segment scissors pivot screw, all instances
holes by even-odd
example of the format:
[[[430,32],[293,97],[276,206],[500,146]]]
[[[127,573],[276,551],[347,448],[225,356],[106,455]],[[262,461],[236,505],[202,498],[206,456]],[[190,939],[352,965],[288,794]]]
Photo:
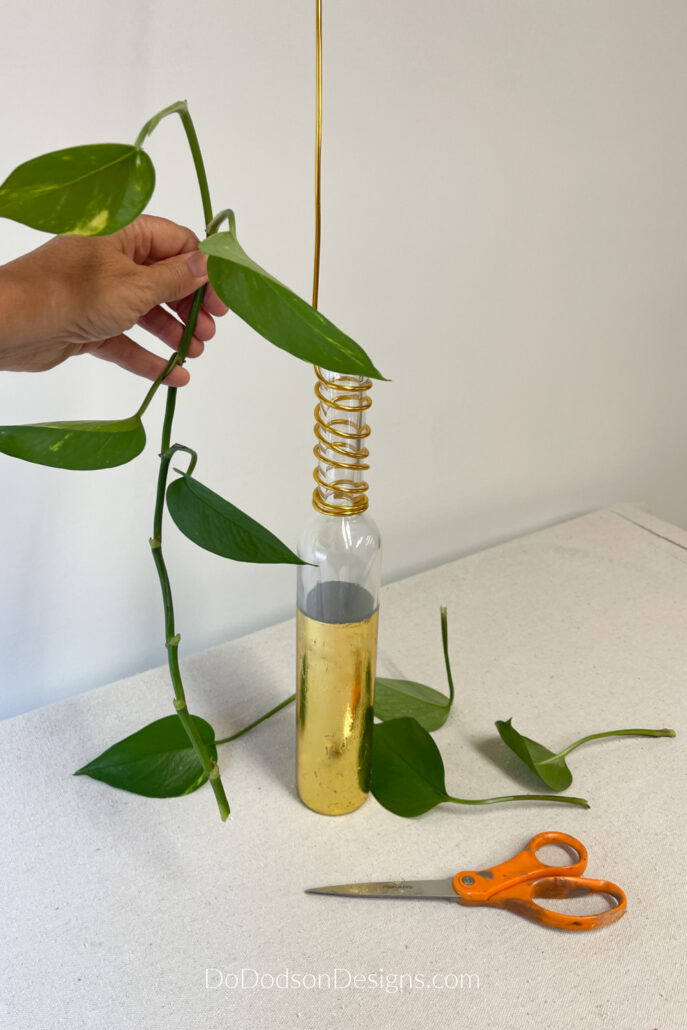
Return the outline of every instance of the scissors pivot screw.
[[[464,876],[461,878],[461,882],[465,885],[473,885],[475,882],[474,877],[470,876]]]

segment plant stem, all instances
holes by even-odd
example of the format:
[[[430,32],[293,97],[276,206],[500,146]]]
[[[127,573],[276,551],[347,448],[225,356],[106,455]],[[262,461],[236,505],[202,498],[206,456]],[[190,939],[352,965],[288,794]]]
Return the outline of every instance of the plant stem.
[[[451,669],[448,651],[447,608],[442,606],[440,609],[441,619],[442,642],[450,695],[449,707],[453,704],[454,696],[454,686]]]
[[[206,226],[206,232],[208,236],[212,235],[217,232],[222,223],[226,220],[229,223],[231,234],[236,235],[236,225],[234,213],[232,209],[224,209],[218,212]]]
[[[175,367],[185,361],[196,324],[206,287],[204,286],[195,292],[189,315],[180,346],[178,351],[172,355],[163,370],[152,384],[136,414],[141,418],[144,414],[161,384]]]
[[[561,796],[537,794],[531,794],[527,795],[518,795],[506,796],[483,799],[463,799],[447,795],[446,800],[450,801],[457,804],[474,805],[490,804],[515,801],[547,801],[577,805],[586,808],[590,807],[588,802],[582,798],[570,796]]]
[[[180,101],[160,111],[145,124],[136,140],[135,145],[140,146],[145,138],[154,130],[161,120],[171,114],[178,113],[181,119],[191,151],[202,200],[204,223],[206,227],[206,236],[214,233],[225,217],[229,219],[233,232],[235,228],[233,211],[226,209],[221,212],[213,219],[211,202],[206,172],[194,124],[185,101]],[[204,294],[205,286],[195,293],[185,332],[178,352],[171,357],[164,369],[153,383],[145,397],[137,413],[139,417],[143,415],[160,385],[177,364],[183,364],[186,357]]]
[[[158,475],[153,534],[150,544],[161,587],[164,608],[165,638],[170,676],[174,690],[174,706],[178,716],[209,780],[215,795],[222,820],[226,820],[230,810],[217,765],[212,759],[188,711],[179,665],[178,652],[180,637],[175,628],[173,600],[168,573],[162,550],[162,526],[166,485],[170,461],[174,452],[170,450],[171,431],[176,401],[176,389],[168,388],[167,399],[162,433],[160,465]]]
[[[193,159],[201,195],[204,219],[204,225],[210,225],[213,215],[208,183],[203,159],[195,127],[187,106],[183,104],[178,110],[187,138]]]
[[[237,739],[251,730],[261,723],[280,711],[295,700],[296,694],[290,696],[269,711],[236,733],[220,740],[214,741],[217,746]]]
[[[178,351],[171,356],[164,368],[150,387],[136,414],[140,417],[144,414],[161,384],[175,366],[184,363],[195,327],[206,287],[204,286],[195,292],[187,323],[182,336],[182,340]]]
[[[151,386],[136,414],[140,417],[144,414],[163,380],[165,379],[176,365],[180,363],[180,357],[177,351],[169,360],[163,370]]]
[[[213,761],[189,713],[179,666],[178,649],[180,637],[175,628],[173,601],[170,582],[162,550],[162,530],[165,496],[169,466],[175,449],[170,447],[172,427],[176,401],[176,388],[168,387],[162,432],[152,538],[150,544],[161,587],[164,608],[165,638],[170,675],[174,691],[174,707],[214,791],[222,821],[226,820],[230,811],[217,763]],[[204,222],[207,226],[213,219],[206,173],[195,129],[185,102],[181,102],[161,112],[147,123],[137,141],[138,146],[148,132],[153,130],[161,118],[174,112],[180,115],[190,146],[202,198]],[[187,355],[202,303],[205,290],[204,286],[195,292],[178,352],[169,362],[170,369],[175,364],[183,363]],[[170,370],[166,369],[156,381],[143,402],[142,411],[148,405],[160,383]]]
[[[194,124],[188,109],[187,100],[176,102],[163,109],[146,122],[135,141],[135,146],[140,147],[147,136],[151,134],[160,122],[166,117],[175,113],[179,115],[185,131],[191,152],[201,195],[204,217],[204,223],[206,227],[212,220],[212,209],[206,172],[202,155]]]
[[[176,468],[173,470],[178,472],[182,475],[192,476],[194,470],[197,463],[198,457],[197,453],[193,449],[181,444],[174,444],[165,452],[159,456],[171,459],[176,452],[185,452],[191,456],[191,460],[187,469],[185,472]]]
[[[564,757],[577,748],[589,741],[596,739],[613,736],[634,735],[657,737],[676,737],[675,731],[671,729],[663,729],[655,730],[636,728],[625,729],[601,732],[588,735],[581,738],[555,755],[537,763],[541,765],[553,762]]]
[[[137,148],[141,147],[144,141],[155,129],[161,120],[170,115],[176,113],[181,113],[182,110],[187,110],[187,100],[176,102],[163,109],[153,116],[145,123],[138,136],[134,144]]]

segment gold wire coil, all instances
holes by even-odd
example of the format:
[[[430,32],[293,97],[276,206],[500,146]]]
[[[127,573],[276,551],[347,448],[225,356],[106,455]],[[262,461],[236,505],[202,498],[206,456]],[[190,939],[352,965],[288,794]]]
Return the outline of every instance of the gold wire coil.
[[[359,442],[370,436],[370,427],[364,423],[364,412],[371,406],[371,399],[366,394],[372,385],[371,379],[338,374],[334,379],[327,379],[320,368],[315,366],[316,381],[315,390],[318,401],[315,411],[315,433],[317,440],[314,451],[318,464],[313,473],[317,485],[313,494],[313,507],[325,515],[344,516],[362,513],[368,506],[368,484],[360,475],[370,467],[365,460],[369,455],[369,450]],[[316,0],[316,120],[315,175],[315,246],[312,306],[317,308],[318,302],[321,238],[321,161],[322,139],[322,0]],[[336,469],[345,474],[337,478],[327,479],[327,472]],[[331,417],[332,412],[342,416]]]
[[[366,394],[373,384],[370,379],[342,375],[332,380],[325,378],[320,368],[314,367],[317,379],[315,390],[318,401],[315,411],[315,433],[317,440],[313,453],[319,462],[313,473],[317,485],[313,494],[313,507],[325,515],[346,516],[362,513],[368,506],[368,484],[360,475],[370,467],[366,462],[370,450],[360,443],[370,435],[370,426],[362,422],[362,415],[372,404],[371,398]],[[326,478],[326,470],[338,470],[346,474],[330,480]],[[330,417],[338,413],[342,417]]]

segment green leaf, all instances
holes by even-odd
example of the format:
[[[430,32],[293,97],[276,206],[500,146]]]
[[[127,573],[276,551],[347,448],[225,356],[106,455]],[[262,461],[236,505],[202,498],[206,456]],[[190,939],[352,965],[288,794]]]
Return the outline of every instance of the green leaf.
[[[398,718],[374,726],[371,790],[377,801],[390,811],[400,816],[411,817],[417,816],[450,799],[446,792],[444,766],[438,747],[428,732],[414,718]]]
[[[550,788],[556,790],[565,790],[572,782],[572,774],[565,760],[566,756],[578,747],[592,740],[610,737],[621,736],[674,737],[675,731],[667,728],[659,729],[632,728],[606,731],[590,734],[579,739],[556,754],[532,739],[522,735],[512,727],[512,719],[505,721],[497,721],[496,726],[500,735],[509,748]]]
[[[127,419],[112,421],[102,421],[60,422],[0,427],[0,452],[28,461],[53,467],[75,470],[89,470],[111,468],[129,462],[143,450],[146,441],[145,432],[139,416],[135,415]]]
[[[371,790],[378,802],[395,814],[405,817],[418,816],[444,802],[465,805],[483,805],[508,802],[525,802],[540,801],[568,804],[589,808],[587,801],[578,797],[547,795],[511,795],[479,799],[462,799],[446,793],[444,765],[439,751],[432,737],[415,719],[405,717],[374,725]]]
[[[243,562],[266,563],[306,564],[271,532],[197,480],[186,474],[169,485],[167,492],[167,505],[173,520],[182,533],[199,546],[220,556]]]
[[[387,720],[406,716],[414,718],[427,730],[432,732],[440,728],[446,722],[454,700],[454,689],[448,650],[447,610],[443,605],[440,609],[441,620],[442,642],[450,694],[449,698],[432,688],[423,684],[408,680],[377,678],[375,684],[374,714],[378,719]]]
[[[389,720],[407,716],[415,718],[423,728],[431,732],[437,730],[445,723],[450,711],[450,701],[444,695],[430,687],[410,680],[390,679],[377,677],[375,682],[374,709],[375,716],[382,720]]]
[[[115,744],[89,763],[76,771],[74,775],[86,775],[120,789],[148,797],[164,798],[181,796],[196,791],[208,778],[178,716],[171,715],[155,721]],[[213,728],[202,718],[191,716],[214,762],[217,758]]]
[[[200,249],[209,255],[208,272],[210,282],[225,303],[268,341],[307,362],[335,372],[384,379],[361,347],[314,308],[250,259],[239,244],[233,231],[225,231],[210,236],[200,244]]]
[[[572,784],[572,775],[563,757],[556,754],[537,742],[519,733],[512,725],[512,719],[505,721],[497,720],[495,725],[503,741],[527,766],[531,771],[549,787],[554,790],[565,790]]]
[[[110,143],[80,146],[52,152],[23,163],[14,170],[0,187],[0,215],[46,232],[90,236],[109,234],[132,222],[144,209],[152,195],[155,183],[154,167],[148,155],[135,145]]]

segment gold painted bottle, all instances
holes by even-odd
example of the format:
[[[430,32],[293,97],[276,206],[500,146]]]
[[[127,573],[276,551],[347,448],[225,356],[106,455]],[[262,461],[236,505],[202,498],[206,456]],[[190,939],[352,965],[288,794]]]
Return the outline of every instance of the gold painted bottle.
[[[311,564],[298,567],[297,656],[297,785],[300,799],[314,811],[329,815],[345,814],[359,808],[368,797],[371,771],[373,713],[381,562],[381,542],[378,528],[367,512],[367,484],[362,478],[368,451],[363,444],[369,433],[365,415],[369,402],[370,380],[318,370],[316,425],[318,467],[314,470],[317,485],[313,498],[314,512],[301,537],[298,550],[299,556]]]

